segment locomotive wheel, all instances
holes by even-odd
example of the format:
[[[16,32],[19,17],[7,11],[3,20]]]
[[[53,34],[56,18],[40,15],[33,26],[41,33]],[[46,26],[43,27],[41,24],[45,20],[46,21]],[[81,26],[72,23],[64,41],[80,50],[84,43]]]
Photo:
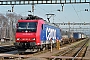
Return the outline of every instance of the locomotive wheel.
[[[43,46],[44,47],[40,48],[40,51],[44,51],[46,48]]]
[[[43,48],[40,48],[40,51],[43,51]]]

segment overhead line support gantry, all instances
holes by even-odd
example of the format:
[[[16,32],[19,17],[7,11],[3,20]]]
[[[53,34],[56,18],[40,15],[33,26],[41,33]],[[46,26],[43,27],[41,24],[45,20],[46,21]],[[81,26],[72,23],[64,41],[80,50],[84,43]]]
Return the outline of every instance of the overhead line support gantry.
[[[90,3],[90,1],[86,0],[0,0],[0,5],[23,5],[36,4],[70,4],[83,3]]]

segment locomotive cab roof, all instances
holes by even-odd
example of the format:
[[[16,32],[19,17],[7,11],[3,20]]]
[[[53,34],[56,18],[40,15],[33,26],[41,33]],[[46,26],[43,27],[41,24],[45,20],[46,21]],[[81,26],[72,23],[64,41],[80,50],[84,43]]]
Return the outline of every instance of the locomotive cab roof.
[[[44,19],[37,16],[31,15],[27,15],[29,16],[25,19],[28,20],[33,20]]]

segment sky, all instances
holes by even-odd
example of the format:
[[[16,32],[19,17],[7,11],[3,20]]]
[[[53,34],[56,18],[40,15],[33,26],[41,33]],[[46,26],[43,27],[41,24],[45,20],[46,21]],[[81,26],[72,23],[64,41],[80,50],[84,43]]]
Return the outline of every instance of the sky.
[[[52,16],[50,20],[51,20],[51,22],[90,22],[89,20],[90,18],[89,16],[90,12],[89,11],[87,12],[86,13],[85,9],[90,9],[90,8],[89,4],[65,4],[64,7],[63,11],[60,12],[56,10],[60,9],[61,10],[62,10],[61,4],[38,4],[34,6],[35,11],[34,9],[34,15],[40,16],[41,17],[45,19],[47,19],[46,13],[47,14],[55,14],[54,19],[54,21],[53,21],[52,17],[53,18]],[[14,8],[14,12],[18,14],[20,14],[24,16],[28,15],[30,13],[31,14],[33,14],[27,11],[32,10],[32,6],[30,5],[15,5]],[[11,10],[11,5],[1,5],[0,8],[0,13],[4,13],[3,14],[7,13],[8,10]]]
[[[57,11],[58,9],[62,10],[61,4],[38,4],[34,5],[34,9],[34,15],[36,15],[43,18],[43,19],[47,20],[47,18],[46,14],[55,14],[53,18],[52,16],[50,19],[51,22],[56,22],[54,23],[59,22],[57,23],[61,22],[59,23],[68,22],[73,22],[71,23],[75,22],[79,22],[83,23],[86,22],[90,22],[90,11],[84,11],[86,10],[84,9],[89,9],[90,10],[90,4],[86,3],[87,4],[83,3],[84,4],[80,3],[82,4],[64,4],[63,11]],[[21,14],[23,16],[27,16],[29,14],[33,14],[33,13],[27,12],[32,10],[32,5],[14,5],[14,12],[18,14]],[[4,14],[9,13],[6,11],[11,10],[11,5],[0,5],[0,13]],[[84,27],[89,27],[90,29],[90,26],[81,26]],[[80,27],[79,25],[78,27]]]

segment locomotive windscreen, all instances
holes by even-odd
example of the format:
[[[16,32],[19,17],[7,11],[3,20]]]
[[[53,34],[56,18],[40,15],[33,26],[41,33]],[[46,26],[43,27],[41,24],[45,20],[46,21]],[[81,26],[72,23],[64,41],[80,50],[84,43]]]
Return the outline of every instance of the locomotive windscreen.
[[[17,31],[18,32],[36,32],[37,28],[37,22],[18,22]]]

